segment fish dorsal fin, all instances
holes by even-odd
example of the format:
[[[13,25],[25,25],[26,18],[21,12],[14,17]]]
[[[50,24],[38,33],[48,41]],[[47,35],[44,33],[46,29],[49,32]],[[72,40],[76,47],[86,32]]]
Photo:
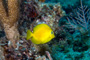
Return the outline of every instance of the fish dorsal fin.
[[[39,29],[45,26],[49,27],[48,26],[47,24],[40,24],[36,26],[35,26],[33,30],[34,32]]]

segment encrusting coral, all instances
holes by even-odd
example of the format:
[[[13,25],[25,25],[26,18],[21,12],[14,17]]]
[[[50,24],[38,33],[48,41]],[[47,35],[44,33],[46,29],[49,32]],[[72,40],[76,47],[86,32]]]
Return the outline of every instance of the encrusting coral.
[[[19,10],[18,6],[19,8],[18,4],[18,0],[7,0],[7,6],[8,4],[7,8],[8,6],[7,10],[8,9],[6,12],[3,2],[5,0],[0,0],[0,22],[2,23],[6,36],[9,41],[10,39],[10,43],[11,42],[13,47],[16,47],[16,43],[18,39],[17,38],[19,37],[19,33],[17,29],[17,23],[19,15]],[[11,46],[11,45],[10,44],[10,46]]]

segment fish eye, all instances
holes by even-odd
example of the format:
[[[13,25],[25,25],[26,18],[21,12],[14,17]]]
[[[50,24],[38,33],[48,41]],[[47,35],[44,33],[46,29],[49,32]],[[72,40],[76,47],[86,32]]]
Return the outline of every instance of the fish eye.
[[[51,31],[51,34],[53,34],[53,31]]]

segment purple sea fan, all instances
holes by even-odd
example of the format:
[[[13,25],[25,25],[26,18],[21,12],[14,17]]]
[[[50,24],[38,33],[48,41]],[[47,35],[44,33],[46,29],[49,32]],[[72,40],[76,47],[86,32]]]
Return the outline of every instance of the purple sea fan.
[[[82,1],[83,0],[80,1],[81,3],[80,9],[79,7],[73,15],[70,15],[70,17],[67,17],[67,19],[70,25],[75,28],[78,26],[80,29],[81,27],[86,31],[88,31],[90,28],[89,29],[90,25],[90,8],[86,7],[88,6],[83,6]]]

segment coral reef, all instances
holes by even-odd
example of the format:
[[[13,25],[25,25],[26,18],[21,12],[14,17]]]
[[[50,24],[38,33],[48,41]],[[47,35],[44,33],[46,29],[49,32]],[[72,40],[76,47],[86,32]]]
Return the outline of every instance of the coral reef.
[[[58,24],[61,17],[65,16],[65,11],[63,10],[61,5],[59,4],[61,3],[54,4],[56,3],[50,3],[52,4],[46,3],[42,3],[34,1],[29,1],[29,0],[23,4],[25,4],[23,7],[24,9],[21,14],[24,16],[21,16],[21,19],[23,20],[19,20],[19,24],[20,23],[22,27],[23,24],[25,28],[26,27],[29,26],[28,30],[29,28],[32,32],[33,27],[34,27],[38,24],[45,23],[49,25],[53,30],[55,33],[56,35],[58,28],[59,30],[59,25]],[[31,24],[28,23],[31,22]],[[25,22],[26,20],[26,24]]]
[[[36,47],[30,42],[32,41],[26,41],[25,38],[20,38],[20,40],[18,44],[17,45],[17,49],[11,48],[9,48],[8,43],[8,39],[7,41],[6,37],[2,37],[1,39],[0,37],[0,44],[3,48],[4,46],[4,50],[2,50],[3,52],[0,52],[2,55],[0,56],[1,58],[1,60],[5,60],[3,59],[8,60],[46,60],[44,59],[48,60],[52,60],[52,58],[48,50],[47,52],[46,50],[42,52],[46,52],[42,55],[41,56],[41,51],[43,50],[39,49],[38,50],[38,46],[36,50]],[[39,52],[37,51],[40,50]],[[4,54],[2,53],[4,52]],[[46,56],[47,56],[47,57],[46,58]]]
[[[0,38],[0,42],[1,46],[5,47],[4,48],[4,52],[5,58],[7,60],[13,60],[18,59],[22,60],[26,59],[33,60],[46,60],[44,59],[49,60],[47,59],[52,60],[52,58],[48,50],[50,49],[48,49],[48,45],[46,46],[42,45],[44,46],[40,45],[39,47],[31,43],[31,41],[26,41],[25,37],[21,37],[23,36],[26,36],[26,33],[27,29],[31,29],[32,31],[32,28],[38,24],[43,23],[45,23],[49,25],[54,31],[58,29],[59,28],[58,23],[60,18],[65,15],[65,11],[64,11],[59,3],[54,5],[53,6],[54,2],[53,4],[41,3],[40,1],[30,0],[23,0],[19,1],[15,0],[16,1],[12,0],[8,0],[4,2],[5,3],[8,5],[4,7],[3,4],[3,2],[4,1],[0,0],[0,4],[1,2],[0,7],[1,5],[0,14],[0,21],[2,24],[0,25],[2,25],[5,32],[5,36],[7,37],[3,38]],[[19,9],[18,1],[20,3],[20,7]],[[20,13],[20,19],[19,16],[19,11]],[[20,23],[19,25],[16,23]],[[18,39],[19,37],[21,38],[19,39]],[[11,46],[11,43],[12,43],[12,45]],[[14,47],[10,47],[12,46],[13,46]],[[18,10],[20,9],[20,11]],[[18,30],[19,28],[19,32]],[[20,32],[20,36],[19,35]],[[10,40],[11,42],[10,44]],[[45,52],[46,50],[46,54]],[[13,11],[14,10],[16,11]]]
[[[66,1],[68,0],[48,0],[48,2],[47,4],[47,0],[14,0],[0,0],[0,55],[0,60],[89,60],[90,58],[90,34],[89,30],[90,22],[90,7],[82,5],[84,4],[89,0],[83,1],[85,0],[80,0],[80,4],[79,1],[79,0],[72,1],[70,0]],[[26,40],[26,34],[28,29],[30,29],[33,33],[33,28],[37,25],[42,23],[44,23],[48,25],[52,28],[55,33],[55,38],[53,39],[49,42],[45,44],[33,44],[30,40]],[[12,45],[11,45],[10,40],[12,43]],[[19,6],[18,4],[19,2]],[[55,3],[52,3],[53,2]],[[75,4],[76,3],[78,4]],[[72,10],[74,11],[71,11]]]

